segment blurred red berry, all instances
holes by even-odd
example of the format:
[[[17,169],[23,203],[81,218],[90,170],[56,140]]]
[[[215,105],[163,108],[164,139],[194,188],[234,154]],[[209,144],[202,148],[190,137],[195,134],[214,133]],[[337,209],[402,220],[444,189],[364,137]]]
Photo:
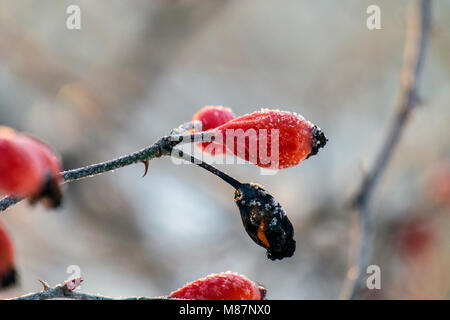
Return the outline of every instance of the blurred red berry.
[[[432,165],[432,166],[428,171],[425,187],[426,187],[426,193],[428,197],[435,205],[444,207],[450,205],[450,162],[443,160]]]
[[[55,207],[59,205],[61,200],[61,179],[60,175],[61,167],[60,160],[56,154],[46,145],[38,140],[28,135],[19,133],[7,127],[0,127],[0,194],[11,194],[22,197],[29,197],[31,201],[44,200],[44,204],[50,207]]]
[[[35,194],[40,188],[42,181],[42,175],[41,166],[37,156],[32,153],[26,145],[27,143],[11,129],[4,127],[0,127],[0,195],[12,194],[20,196],[29,196]]]
[[[211,274],[205,277],[189,283],[183,287],[175,291],[170,294],[171,297],[180,299],[203,300],[262,300],[265,296],[265,289],[262,287],[257,285],[247,278],[241,275],[228,271],[217,274]]]
[[[15,283],[17,279],[16,273],[14,265],[14,250],[12,242],[3,224],[0,222],[0,288],[4,288],[9,286]]]
[[[31,201],[37,201],[41,200],[47,207],[53,208],[60,205],[62,197],[61,187],[62,179],[60,173],[62,170],[60,158],[51,150],[49,146],[33,137],[24,135],[23,137],[26,141],[26,147],[38,157],[43,175],[41,178],[41,186],[40,191],[31,198]]]
[[[263,168],[280,169],[287,168],[298,164],[305,159],[313,155],[317,154],[318,150],[326,145],[327,139],[320,128],[307,121],[300,115],[285,111],[264,109],[231,120],[215,129],[223,136],[223,143],[236,155]],[[278,141],[272,139],[272,135],[278,133]],[[272,154],[272,149],[276,151],[279,154]]]
[[[411,219],[402,225],[399,233],[400,241],[399,243],[401,252],[408,258],[415,258],[424,257],[424,254],[426,254],[432,246],[434,241],[434,231],[432,227],[426,219],[419,217]]]
[[[60,173],[62,169],[61,165],[61,161],[59,157],[51,150],[49,146],[33,137],[29,136],[23,136],[27,141],[27,146],[37,155],[40,160],[43,169],[48,171],[48,173],[55,177],[55,179],[59,181],[61,180]]]
[[[200,121],[202,124],[202,131],[205,131],[216,128],[235,118],[235,115],[231,109],[226,107],[220,106],[206,106],[201,109],[193,116],[192,121]],[[196,143],[196,146],[200,148],[204,152],[208,153],[212,155],[218,155],[223,154],[227,152],[226,146],[222,146],[216,143],[205,142],[203,143]]]

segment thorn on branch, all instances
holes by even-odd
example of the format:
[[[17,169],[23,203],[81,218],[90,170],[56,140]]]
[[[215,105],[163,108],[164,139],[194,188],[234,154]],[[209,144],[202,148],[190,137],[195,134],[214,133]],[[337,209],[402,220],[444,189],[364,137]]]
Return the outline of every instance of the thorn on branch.
[[[145,177],[148,172],[149,164],[149,160],[145,160],[141,162],[144,164],[145,168],[145,169],[144,173],[142,177]]]
[[[43,288],[43,291],[46,291],[50,289],[50,287],[47,282],[43,281],[45,280],[38,279],[38,281],[42,284]]]

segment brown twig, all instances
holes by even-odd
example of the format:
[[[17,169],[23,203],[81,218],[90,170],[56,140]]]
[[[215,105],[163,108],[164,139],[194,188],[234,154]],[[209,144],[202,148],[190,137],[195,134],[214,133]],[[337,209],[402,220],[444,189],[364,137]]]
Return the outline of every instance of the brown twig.
[[[377,183],[384,172],[403,131],[412,110],[419,102],[418,91],[431,25],[431,0],[420,0],[408,16],[403,65],[400,72],[400,84],[397,111],[387,135],[386,139],[377,156],[373,166],[368,172],[363,180],[361,185],[352,202],[352,206],[359,212],[362,238],[360,247],[357,276],[349,297],[353,299],[358,297],[364,287],[364,278],[365,271],[369,263],[372,252],[373,231],[371,209],[371,202]]]

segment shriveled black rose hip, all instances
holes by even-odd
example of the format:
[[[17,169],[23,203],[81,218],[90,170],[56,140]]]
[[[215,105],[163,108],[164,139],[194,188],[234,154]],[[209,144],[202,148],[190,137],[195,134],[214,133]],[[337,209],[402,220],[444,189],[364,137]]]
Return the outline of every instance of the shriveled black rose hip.
[[[292,224],[288,219],[284,209],[271,195],[266,192],[262,186],[252,183],[242,183],[214,167],[189,155],[184,154],[180,149],[175,154],[179,157],[196,164],[216,175],[235,188],[235,192],[234,199],[240,211],[241,218],[246,231],[253,241],[267,250],[267,257],[272,260],[281,259],[292,256],[295,251],[296,243],[293,238],[294,232]]]
[[[272,260],[281,259],[292,256],[295,250],[296,243],[293,238],[294,232],[291,222],[288,219],[284,208],[269,194],[259,185],[252,183],[247,183],[241,185],[235,192],[234,200],[239,208],[243,224],[246,231],[253,240],[253,241],[267,250],[267,257]]]

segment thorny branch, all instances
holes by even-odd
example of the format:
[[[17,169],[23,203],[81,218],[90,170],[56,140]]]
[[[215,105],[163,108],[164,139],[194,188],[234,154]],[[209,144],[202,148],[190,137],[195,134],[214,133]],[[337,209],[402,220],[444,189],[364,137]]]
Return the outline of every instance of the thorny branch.
[[[63,179],[64,183],[66,183],[91,177],[136,163],[143,162],[147,166],[149,160],[163,156],[171,156],[173,147],[180,144],[193,142],[196,141],[202,141],[206,142],[214,140],[214,135],[209,133],[179,134],[184,130],[192,128],[188,122],[188,124],[184,124],[177,128],[172,130],[175,135],[165,136],[161,138],[153,144],[139,151],[115,159],[92,165],[62,172],[61,175]],[[0,212],[21,201],[21,198],[14,196],[8,196],[0,200]],[[214,168],[216,171],[220,171],[218,169]]]
[[[27,294],[22,296],[10,299],[11,300],[39,300],[60,299],[83,300],[172,300],[173,298],[168,297],[164,296],[158,297],[126,297],[116,298],[95,294],[89,294],[77,292],[75,290],[83,280],[79,278],[77,278],[65,282],[64,284],[60,284],[53,287],[49,287],[45,282],[41,281],[44,287],[43,291],[40,292]]]
[[[373,166],[368,172],[363,180],[361,185],[352,202],[352,207],[359,212],[362,238],[360,247],[357,276],[350,294],[350,298],[354,299],[358,297],[364,287],[365,271],[369,263],[372,252],[373,231],[371,209],[371,201],[378,181],[385,170],[388,163],[399,140],[412,110],[419,103],[419,84],[422,72],[426,49],[431,27],[431,0],[420,0],[414,7],[412,12],[408,16],[403,65],[400,71],[400,84],[398,102],[396,107],[397,111],[394,118],[385,141],[377,156]]]
[[[182,133],[193,128],[193,122],[181,125],[171,131],[171,135],[160,138],[157,142],[150,146],[134,153],[112,160],[80,168],[62,172],[61,175],[65,183],[97,175],[109,171],[139,162],[146,162],[154,158],[164,156],[170,156],[188,161],[199,166],[221,178],[236,189],[242,186],[240,182],[216,168],[180,150],[173,148],[177,145],[184,143],[198,141],[202,141],[206,142],[214,140],[214,135],[207,133],[184,134]],[[116,298],[95,294],[91,294],[76,292],[75,289],[84,281],[80,278],[76,278],[50,288],[46,282],[39,280],[43,286],[43,291],[24,295],[19,297],[13,298],[10,300],[41,300],[60,299],[83,300],[178,300],[169,296],[149,297],[124,297]],[[0,212],[20,201],[22,199],[12,196],[0,200]]]

